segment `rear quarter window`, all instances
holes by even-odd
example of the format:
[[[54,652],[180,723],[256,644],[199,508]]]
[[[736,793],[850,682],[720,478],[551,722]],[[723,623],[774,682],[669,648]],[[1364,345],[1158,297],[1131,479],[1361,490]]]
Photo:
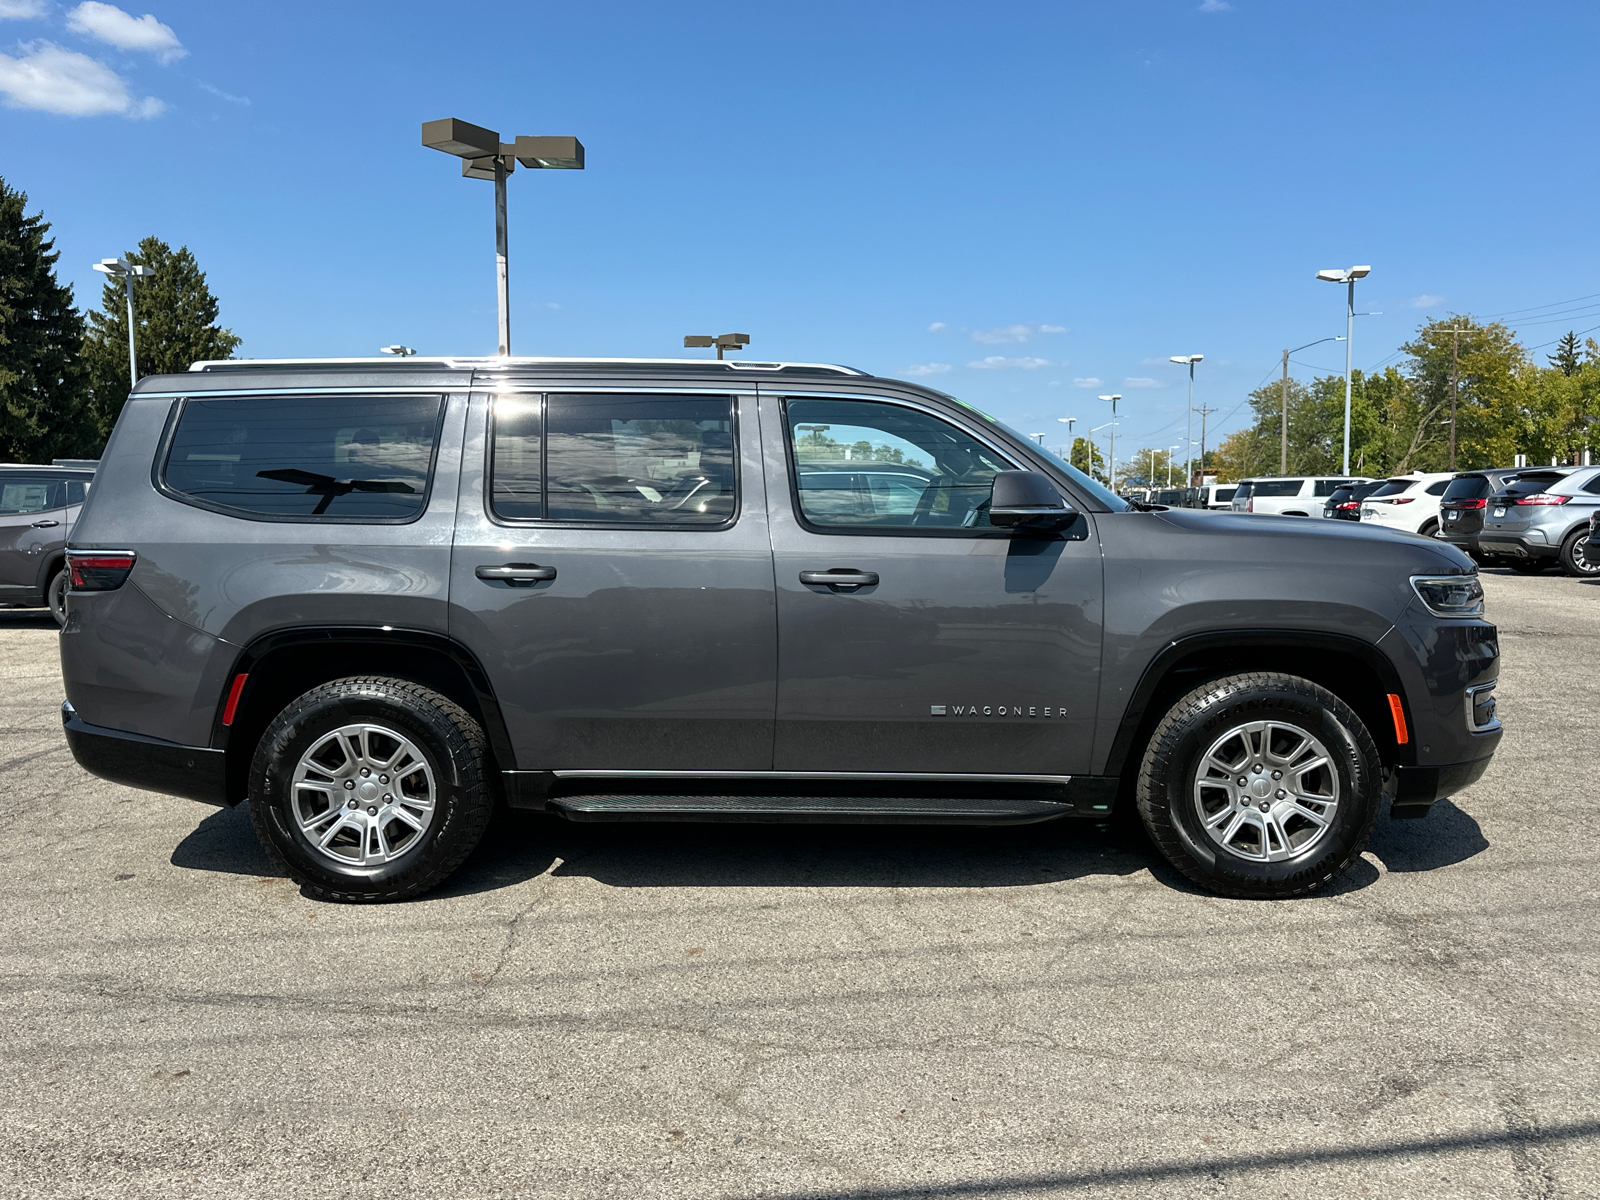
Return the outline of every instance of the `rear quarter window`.
[[[421,515],[430,488],[443,409],[443,396],[338,396],[195,398],[184,400],[172,432],[161,478],[164,491],[204,507],[258,519],[299,521],[406,522]]]
[[[1229,502],[1235,498],[1236,489],[1231,487],[1226,488],[1219,488],[1215,494],[1215,503],[1221,503]]]
[[[1255,497],[1295,497],[1300,494],[1303,486],[1303,481],[1295,479],[1281,479],[1255,481],[1251,494]]]
[[[1370,494],[1372,498],[1383,498],[1403,494],[1416,482],[1408,479],[1386,481]]]

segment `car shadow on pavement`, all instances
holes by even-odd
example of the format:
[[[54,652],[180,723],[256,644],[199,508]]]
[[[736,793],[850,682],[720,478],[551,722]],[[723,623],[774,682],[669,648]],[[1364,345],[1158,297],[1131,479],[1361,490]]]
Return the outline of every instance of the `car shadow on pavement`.
[[[59,628],[57,623],[48,609],[28,609],[0,608],[0,629],[39,629],[55,631]]]
[[[1478,822],[1451,799],[1443,799],[1433,805],[1424,819],[1393,821],[1385,814],[1379,821],[1368,848],[1390,872],[1408,873],[1433,870],[1465,861],[1487,850],[1490,844],[1484,836]]]

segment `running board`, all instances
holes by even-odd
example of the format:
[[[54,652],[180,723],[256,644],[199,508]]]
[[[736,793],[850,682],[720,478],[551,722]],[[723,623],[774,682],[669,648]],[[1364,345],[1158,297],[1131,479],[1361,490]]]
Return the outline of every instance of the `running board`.
[[[1073,814],[1072,803],[1032,799],[809,796],[645,795],[597,794],[556,797],[549,799],[550,809],[573,821],[659,821],[780,823],[791,822],[888,824],[893,823],[999,825],[1041,822]]]

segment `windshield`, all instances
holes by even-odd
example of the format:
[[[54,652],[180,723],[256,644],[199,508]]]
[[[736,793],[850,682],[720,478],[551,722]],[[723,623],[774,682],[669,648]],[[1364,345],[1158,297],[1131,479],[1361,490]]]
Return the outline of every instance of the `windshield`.
[[[1064,470],[1072,481],[1108,509],[1115,512],[1127,511],[1132,507],[1128,502],[1056,454],[1002,422],[994,421],[996,425],[1005,430],[1015,438],[1041,452],[1060,468]]]

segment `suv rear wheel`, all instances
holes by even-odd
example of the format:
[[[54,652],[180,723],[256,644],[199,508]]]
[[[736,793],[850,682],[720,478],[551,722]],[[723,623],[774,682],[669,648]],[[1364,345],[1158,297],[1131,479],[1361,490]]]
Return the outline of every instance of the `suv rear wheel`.
[[[1600,554],[1594,553],[1587,528],[1575,531],[1564,541],[1560,553],[1560,560],[1563,570],[1570,576],[1586,578],[1600,576]]]
[[[1145,752],[1137,783],[1138,807],[1147,831],[1168,861],[1197,884],[1220,895],[1281,899],[1307,893],[1339,875],[1357,858],[1370,837],[1381,804],[1382,766],[1375,742],[1356,714],[1334,694],[1304,679],[1279,673],[1248,673],[1214,680],[1180,698],[1160,721]]]
[[[64,626],[66,622],[66,596],[68,585],[68,571],[63,567],[52,578],[46,590],[46,599],[49,610],[58,625]]]
[[[285,708],[266,730],[252,760],[249,787],[252,822],[271,858],[311,895],[328,901],[367,902],[407,899],[438,885],[466,859],[480,840],[493,809],[484,734],[470,714],[444,696],[420,685],[392,678],[368,677],[339,679],[312,689]]]

